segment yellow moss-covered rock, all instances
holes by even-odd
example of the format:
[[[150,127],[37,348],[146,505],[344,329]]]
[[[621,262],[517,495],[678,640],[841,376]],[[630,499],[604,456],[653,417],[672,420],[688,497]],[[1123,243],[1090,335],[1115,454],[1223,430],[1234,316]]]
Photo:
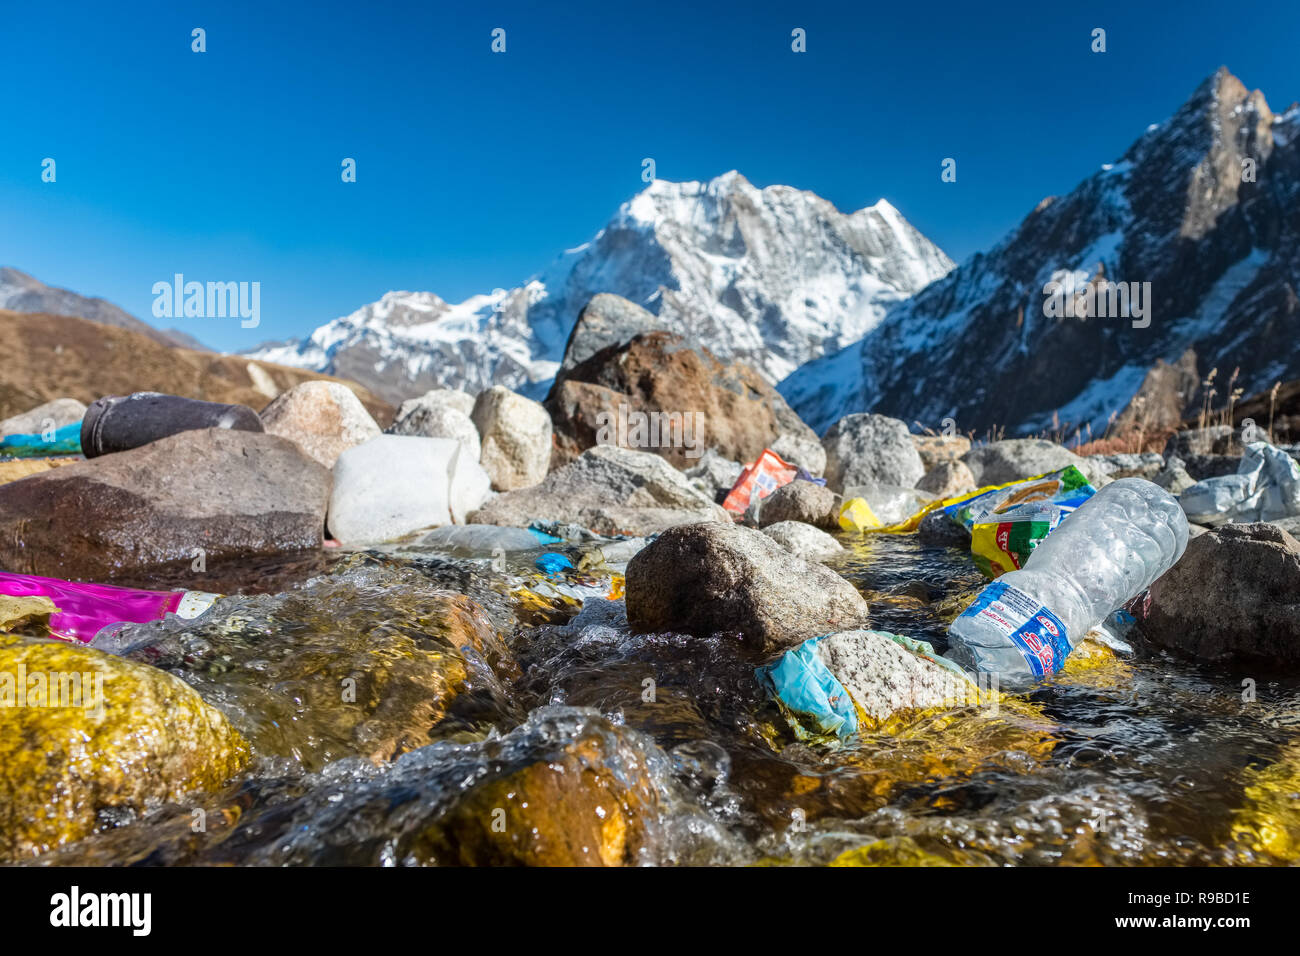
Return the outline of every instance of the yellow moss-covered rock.
[[[178,799],[189,791],[216,787],[248,763],[249,748],[222,713],[205,702],[194,689],[172,675],[80,646],[40,639],[0,636],[0,860],[16,861],[88,835],[97,827],[99,812],[112,808],[144,809],[152,803]]]
[[[1248,771],[1245,790],[1246,806],[1234,816],[1231,833],[1232,840],[1254,862],[1284,861],[1290,863],[1300,862],[1300,744],[1291,744],[1278,760],[1260,769]]]
[[[633,864],[645,837],[642,821],[658,812],[658,793],[645,776],[630,779],[610,769],[609,738],[588,735],[571,742],[559,753],[477,787],[421,835],[414,845],[414,856],[447,865],[613,866]]]

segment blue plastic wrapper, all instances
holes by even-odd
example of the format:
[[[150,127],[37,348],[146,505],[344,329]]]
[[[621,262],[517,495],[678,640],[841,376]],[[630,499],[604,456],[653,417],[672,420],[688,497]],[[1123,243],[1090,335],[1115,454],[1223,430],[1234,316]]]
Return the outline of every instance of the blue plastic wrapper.
[[[810,737],[830,735],[845,739],[854,735],[858,728],[857,716],[851,698],[845,689],[826,667],[814,650],[821,637],[811,639],[786,652],[774,663],[758,668],[755,673],[757,680],[779,704],[799,718],[791,721],[797,735]]]
[[[572,561],[565,555],[554,552],[545,552],[536,558],[536,565],[540,570],[549,575],[554,575],[560,572],[573,569]]]
[[[81,454],[82,450],[80,441],[81,423],[77,422],[60,428],[54,431],[52,441],[47,441],[44,433],[30,434],[13,434],[0,438],[0,454],[15,457],[40,457],[52,455]]]

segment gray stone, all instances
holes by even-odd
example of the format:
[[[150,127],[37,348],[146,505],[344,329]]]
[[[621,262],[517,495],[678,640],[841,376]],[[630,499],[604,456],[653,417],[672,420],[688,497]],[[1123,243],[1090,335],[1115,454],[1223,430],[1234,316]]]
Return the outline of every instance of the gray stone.
[[[1177,456],[1185,461],[1192,456],[1227,455],[1239,458],[1244,449],[1236,430],[1230,425],[1216,425],[1203,428],[1183,430],[1171,436],[1167,441],[1163,454],[1166,459],[1172,456]]]
[[[436,400],[427,401],[429,395],[437,394],[432,392],[419,399],[410,400],[402,405],[397,417],[386,433],[394,435],[451,439],[459,442],[474,461],[479,461],[481,453],[481,443],[478,431],[468,413],[448,402]]]
[[[826,455],[826,475],[828,486],[835,491],[842,491],[849,486],[890,485],[911,488],[924,475],[925,469],[907,426],[902,421],[875,414],[854,414],[845,416],[831,426],[822,440]]]
[[[969,551],[972,539],[970,531],[962,524],[954,520],[941,510],[937,509],[926,514],[919,523],[917,530],[918,538],[922,543],[933,546],[953,547]]]
[[[525,398],[502,386],[495,386],[480,393],[475,402],[472,419],[480,434],[482,445],[479,460],[491,478],[493,490],[510,491],[538,484],[546,477],[551,459],[552,427],[549,414],[541,404]]]
[[[663,324],[649,311],[623,297],[609,293],[601,293],[594,296],[581,311],[567,342],[561,366],[562,371],[571,369],[605,348],[623,344],[640,334],[664,328]]]
[[[337,382],[309,381],[300,384],[282,394],[259,414],[267,433],[283,437],[295,443],[307,454],[328,468],[332,468],[341,453],[381,434],[381,430],[359,399],[349,388]]]
[[[471,522],[527,527],[534,519],[576,524],[600,534],[646,535],[680,524],[703,521],[732,522],[729,513],[690,484],[684,475],[657,455],[611,446],[597,446],[584,452],[579,458],[547,475],[539,485],[498,495],[470,517]]]
[[[826,487],[804,480],[796,479],[780,487],[761,502],[759,513],[759,527],[790,521],[801,522],[824,529],[838,528],[838,512],[836,495]]]
[[[1300,667],[1300,542],[1274,523],[1227,525],[1190,539],[1183,558],[1151,586],[1149,607],[1140,625],[1144,634],[1154,645],[1206,662],[1264,666],[1268,675],[1275,669]]]
[[[768,525],[762,528],[762,532],[795,556],[808,561],[822,560],[841,553],[845,550],[831,535],[813,525],[798,521],[788,520]]]
[[[202,429],[182,432],[134,449],[71,464],[0,486],[0,565],[8,571],[64,578],[103,579],[133,570],[193,560],[200,549],[207,562],[264,555],[320,546],[331,485],[331,472],[286,439],[264,433],[227,429]]]
[[[960,460],[942,461],[930,469],[915,486],[919,490],[927,492],[938,498],[945,499],[967,493],[976,489],[975,479],[968,466]]]
[[[739,632],[746,644],[764,655],[772,655],[823,633],[868,625],[868,608],[862,597],[848,581],[823,566],[797,558],[762,532],[719,522],[706,522],[670,528],[628,562],[626,576],[626,603],[629,622],[636,631],[677,631],[702,636],[720,632]]]
[[[972,448],[962,459],[969,466],[978,487],[1001,484],[1033,477],[1074,465],[1090,479],[1098,473],[1084,459],[1058,444],[1042,439],[1008,439]]]
[[[871,721],[865,730],[871,731],[893,718],[907,713],[949,708],[975,703],[979,700],[978,688],[971,681],[904,647],[884,634],[868,630],[852,630],[831,634],[816,643],[814,651]]]
[[[1163,468],[1151,478],[1153,482],[1176,496],[1181,495],[1183,491],[1195,484],[1195,480],[1188,474],[1181,459],[1174,456],[1169,458]]]
[[[719,503],[736,483],[743,469],[743,465],[739,462],[729,460],[720,455],[714,449],[708,448],[696,464],[684,471],[691,484],[712,500]]]
[[[55,430],[81,421],[87,409],[86,405],[75,399],[61,398],[43,404],[25,413],[0,421],[0,436],[15,434],[39,434],[49,430]]]
[[[1137,454],[1111,454],[1086,456],[1084,460],[1099,473],[1113,480],[1128,477],[1139,477],[1152,481],[1165,466],[1165,460],[1160,454],[1153,452]]]
[[[826,465],[826,451],[811,428],[804,427],[796,430],[783,431],[768,447],[788,463],[802,467],[810,474],[820,478],[824,473]]]

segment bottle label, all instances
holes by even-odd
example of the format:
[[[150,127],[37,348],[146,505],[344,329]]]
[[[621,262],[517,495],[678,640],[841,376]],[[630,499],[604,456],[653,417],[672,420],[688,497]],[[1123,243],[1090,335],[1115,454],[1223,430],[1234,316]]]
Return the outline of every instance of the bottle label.
[[[220,596],[209,592],[193,591],[185,591],[174,613],[182,619],[191,619],[197,617],[209,608]]]
[[[1062,667],[1071,649],[1065,626],[1054,613],[1021,591],[1002,582],[993,582],[986,587],[961,616],[978,618],[1005,634],[1020,651],[1033,675],[1040,677],[1056,672]]]

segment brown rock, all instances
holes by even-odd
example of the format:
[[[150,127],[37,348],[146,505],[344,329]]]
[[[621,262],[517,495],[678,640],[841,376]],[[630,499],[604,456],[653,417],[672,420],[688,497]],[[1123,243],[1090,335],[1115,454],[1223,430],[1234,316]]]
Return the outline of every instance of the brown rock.
[[[935,435],[913,434],[912,438],[926,471],[930,471],[943,462],[958,460],[971,449],[971,441],[969,437],[961,435]]]
[[[681,470],[695,464],[706,447],[731,460],[751,461],[784,436],[798,439],[796,444],[820,458],[817,436],[804,424],[771,385],[749,366],[739,363],[724,365],[705,349],[692,349],[680,335],[658,331],[639,334],[624,344],[607,346],[559,375],[545,403],[555,429],[555,463],[571,460],[584,450],[596,445],[603,425],[610,428],[606,442],[658,454]],[[637,413],[673,416],[659,434],[640,441],[635,431]],[[627,429],[620,430],[619,405],[625,406]],[[821,461],[800,462],[811,470],[819,473]]]
[[[58,577],[102,579],[146,567],[192,560],[201,548],[208,563],[226,558],[265,555],[320,546],[331,485],[331,474],[288,441],[268,434],[222,429],[186,431],[139,448],[73,464],[0,486],[0,565],[9,571]]]
[[[928,471],[917,484],[916,488],[934,495],[941,499],[953,497],[975,490],[976,485],[974,477],[969,467],[961,460],[942,461]]]
[[[797,521],[823,529],[833,530],[838,528],[837,496],[826,487],[809,481],[796,479],[782,486],[762,501],[759,517],[759,528],[785,521]]]
[[[341,384],[333,382],[314,381],[301,383],[280,396],[261,412],[260,416],[267,433],[284,437],[295,443],[305,453],[327,468],[332,468],[342,452],[381,434],[379,427],[353,392]]]

